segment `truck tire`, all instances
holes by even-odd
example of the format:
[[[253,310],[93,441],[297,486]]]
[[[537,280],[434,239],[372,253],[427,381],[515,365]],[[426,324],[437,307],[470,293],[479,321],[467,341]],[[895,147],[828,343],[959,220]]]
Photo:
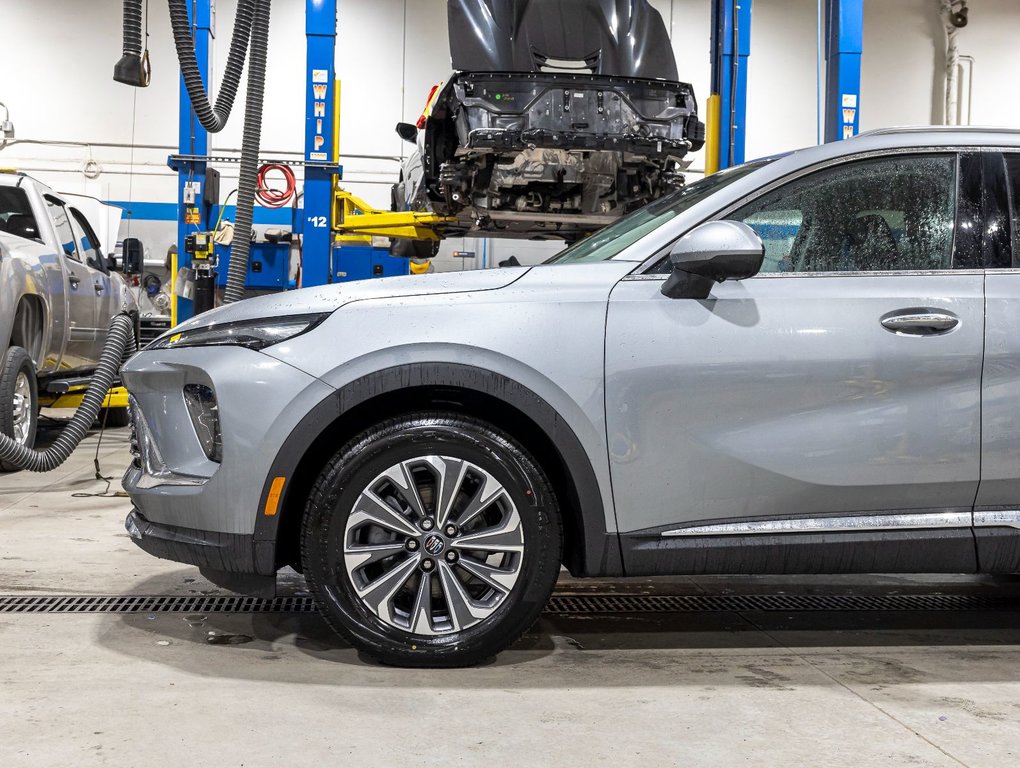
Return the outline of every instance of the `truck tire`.
[[[35,366],[29,353],[22,347],[13,346],[8,349],[0,365],[0,433],[12,438],[29,448],[34,447],[38,420],[38,393]],[[4,461],[0,460],[0,472],[18,471],[19,467]]]

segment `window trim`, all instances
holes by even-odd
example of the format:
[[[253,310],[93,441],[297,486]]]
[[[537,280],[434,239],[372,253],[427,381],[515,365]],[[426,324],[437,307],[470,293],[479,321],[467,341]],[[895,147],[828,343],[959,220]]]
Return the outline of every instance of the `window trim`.
[[[807,166],[772,181],[756,190],[753,194],[727,206],[693,225],[641,263],[631,275],[653,275],[662,281],[669,277],[669,272],[651,272],[668,254],[678,240],[696,227],[708,222],[724,219],[735,211],[751,203],[774,190],[808,175],[836,166],[866,160],[903,155],[920,155],[953,154],[956,160],[956,214],[959,210],[961,189],[961,157],[963,153],[1004,152],[998,147],[951,146],[925,146],[903,147],[875,150],[844,155]],[[772,276],[796,278],[819,276],[856,276],[946,274],[965,274],[970,269],[949,269],[937,270],[894,270],[875,272],[852,272],[848,271],[816,272],[761,273],[747,279],[768,278]],[[955,215],[952,252],[955,258],[956,246]],[[1020,153],[1020,147],[1013,150]]]

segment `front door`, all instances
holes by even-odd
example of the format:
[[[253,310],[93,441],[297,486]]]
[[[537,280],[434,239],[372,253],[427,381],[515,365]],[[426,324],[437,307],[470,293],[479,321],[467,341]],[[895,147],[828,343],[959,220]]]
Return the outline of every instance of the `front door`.
[[[759,277],[716,285],[709,300],[669,299],[659,293],[666,271],[628,277],[612,291],[607,322],[606,403],[613,490],[628,572],[642,572],[641,556],[628,552],[626,533],[657,548],[664,539],[704,533],[777,533],[792,528],[825,532],[852,527],[861,513],[878,527],[966,526],[979,480],[981,367],[983,344],[983,275],[954,248],[959,157],[948,154],[894,155],[833,165],[780,185],[722,217],[747,222],[766,244],[766,260]]]

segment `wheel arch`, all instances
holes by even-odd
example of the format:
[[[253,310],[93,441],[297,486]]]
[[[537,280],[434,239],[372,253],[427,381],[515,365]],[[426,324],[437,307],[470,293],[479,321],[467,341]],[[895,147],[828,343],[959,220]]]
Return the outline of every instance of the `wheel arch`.
[[[564,563],[574,575],[623,575],[618,534],[607,532],[601,492],[591,461],[572,429],[546,401],[521,384],[498,373],[460,364],[434,364],[418,363],[384,369],[350,383],[314,407],[293,430],[277,454],[263,488],[255,528],[255,558],[261,572],[268,574],[285,564],[298,564],[300,528],[308,492],[322,468],[343,442],[373,424],[390,417],[414,411],[449,408],[485,420],[520,441],[536,459],[549,476],[560,504],[564,527]],[[274,477],[286,478],[275,515],[265,515]]]
[[[45,303],[38,295],[27,293],[21,296],[17,304],[9,334],[8,345],[21,347],[27,350],[37,368],[42,365],[42,359],[46,352],[45,328],[47,328],[46,307]],[[29,319],[26,323],[23,319],[27,313]],[[32,338],[24,338],[30,334]]]

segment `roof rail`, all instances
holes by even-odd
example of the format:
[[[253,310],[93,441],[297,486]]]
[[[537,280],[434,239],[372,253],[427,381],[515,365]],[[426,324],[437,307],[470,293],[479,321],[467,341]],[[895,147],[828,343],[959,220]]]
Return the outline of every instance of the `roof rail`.
[[[859,137],[930,132],[951,133],[957,132],[991,134],[995,133],[1020,134],[1020,129],[1005,127],[983,126],[971,126],[918,125],[914,126],[892,126],[875,129],[858,134],[855,138]]]

